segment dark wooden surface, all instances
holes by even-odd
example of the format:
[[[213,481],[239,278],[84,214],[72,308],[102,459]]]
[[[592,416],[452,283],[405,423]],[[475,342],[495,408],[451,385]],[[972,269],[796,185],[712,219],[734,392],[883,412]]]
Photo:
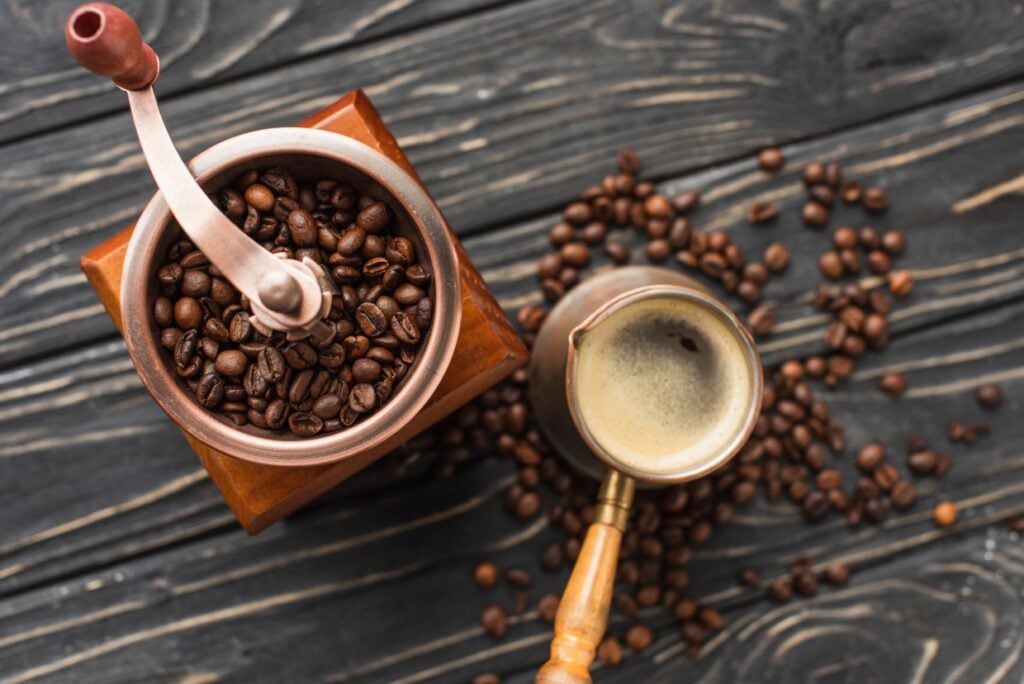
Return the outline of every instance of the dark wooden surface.
[[[878,437],[897,449],[911,431],[945,446],[942,430],[952,416],[981,417],[970,391],[984,379],[1001,381],[1008,401],[991,418],[994,433],[972,447],[953,446],[954,467],[943,481],[921,481],[922,501],[882,526],[848,530],[838,519],[807,526],[792,506],[756,500],[699,551],[692,567],[694,594],[723,607],[729,627],[695,661],[684,656],[670,619],[656,610],[646,616],[659,637],[651,650],[594,675],[599,681],[795,682],[1019,682],[1024,680],[1024,546],[1001,522],[1024,511],[1024,162],[1024,4],[1014,1],[682,2],[258,2],[242,12],[236,3],[192,1],[133,4],[147,34],[166,56],[160,91],[171,130],[186,155],[232,133],[298,120],[353,86],[367,88],[508,312],[536,298],[532,266],[557,207],[610,169],[618,146],[633,144],[663,187],[708,189],[697,223],[728,230],[749,254],[778,239],[795,251],[794,265],[766,291],[780,309],[781,331],[761,346],[769,361],[818,349],[823,321],[807,303],[825,240],[797,223],[800,162],[816,158],[842,161],[849,174],[890,189],[894,206],[878,223],[906,230],[910,247],[900,263],[914,271],[918,286],[893,314],[894,341],[886,353],[867,356],[851,383],[828,397],[854,446]],[[549,627],[528,612],[500,642],[484,636],[476,622],[481,604],[510,594],[473,588],[468,573],[481,558],[530,567],[552,533],[542,524],[513,522],[501,509],[500,494],[514,473],[510,463],[484,452],[446,482],[416,472],[397,482],[375,467],[303,513],[253,539],[243,535],[180,436],[142,390],[118,338],[77,270],[77,255],[133,218],[152,190],[118,92],[76,71],[64,55],[59,26],[72,2],[5,4],[0,47],[0,190],[5,242],[0,254],[0,681],[466,681],[480,671],[502,671],[508,681],[526,681],[545,655]],[[772,576],[801,551],[823,563],[845,558],[858,570],[849,587],[781,607],[735,585],[734,570],[750,564]],[[756,171],[752,152],[768,142],[783,144],[791,163],[772,179]],[[773,197],[785,207],[777,225],[753,229],[741,217],[746,204]],[[879,395],[873,383],[886,368],[906,371],[911,389],[898,403]],[[929,522],[930,508],[941,497],[961,504],[961,524],[940,532]],[[532,598],[563,585],[565,574],[539,574]],[[852,209],[837,220],[863,221]]]

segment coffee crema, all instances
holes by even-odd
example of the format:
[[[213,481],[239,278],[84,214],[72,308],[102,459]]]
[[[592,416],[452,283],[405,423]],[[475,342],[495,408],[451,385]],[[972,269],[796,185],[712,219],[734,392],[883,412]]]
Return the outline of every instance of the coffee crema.
[[[661,474],[693,469],[715,458],[735,436],[747,418],[754,385],[744,339],[718,313],[693,300],[669,295],[657,295],[630,303],[615,311],[582,335],[576,353],[574,385],[576,412],[594,441],[617,462],[638,471]]]

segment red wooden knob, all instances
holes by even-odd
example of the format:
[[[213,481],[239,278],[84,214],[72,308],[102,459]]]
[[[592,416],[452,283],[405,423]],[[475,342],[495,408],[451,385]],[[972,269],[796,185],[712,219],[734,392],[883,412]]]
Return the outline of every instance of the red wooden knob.
[[[130,16],[118,7],[105,3],[96,2],[81,5],[70,14],[65,29],[65,37],[68,48],[74,58],[86,69],[112,78],[117,86],[130,90],[141,90],[153,84],[159,73],[159,61],[155,53],[148,44],[143,43],[138,26]]]

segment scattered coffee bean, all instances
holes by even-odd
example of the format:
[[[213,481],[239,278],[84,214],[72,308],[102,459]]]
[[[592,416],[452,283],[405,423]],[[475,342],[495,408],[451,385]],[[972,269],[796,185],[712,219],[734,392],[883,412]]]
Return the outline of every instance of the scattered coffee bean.
[[[650,628],[643,624],[634,624],[626,633],[625,640],[628,647],[635,652],[641,652],[650,647],[654,639],[654,635]]]
[[[775,218],[779,214],[780,208],[776,203],[760,202],[751,205],[748,209],[746,216],[749,223],[754,224],[759,224],[768,222]]]
[[[770,147],[761,150],[758,155],[758,163],[761,169],[767,172],[773,172],[782,168],[785,163],[785,158],[783,152],[778,148],[774,147]]]
[[[478,586],[487,588],[496,586],[498,582],[500,574],[498,567],[494,563],[488,562],[482,562],[476,566],[473,574],[474,580]]]
[[[614,637],[605,637],[598,646],[596,654],[598,660],[603,667],[613,668],[619,666],[623,659],[623,652],[620,642]]]
[[[977,388],[975,396],[978,404],[984,408],[992,409],[998,407],[1002,402],[1003,397],[1001,388],[998,384],[992,383],[988,383]]]
[[[840,586],[846,584],[850,576],[850,571],[849,566],[840,563],[831,565],[825,568],[824,575],[825,581],[834,586]]]
[[[500,675],[493,673],[485,673],[478,675],[472,680],[472,684],[501,684],[502,681]]]
[[[809,201],[803,207],[801,211],[801,218],[806,226],[817,229],[823,227],[827,224],[829,217],[829,212],[826,206],[817,201]]]
[[[498,638],[502,637],[506,634],[508,625],[508,615],[506,609],[496,604],[488,604],[483,610],[481,614],[480,623],[487,635]]]
[[[901,373],[887,373],[880,378],[878,384],[879,389],[884,393],[892,397],[897,397],[903,395],[907,387],[906,377]]]
[[[882,188],[872,187],[864,190],[862,201],[864,207],[870,211],[877,212],[884,211],[888,206],[888,195]]]
[[[933,518],[936,525],[940,527],[948,527],[952,525],[956,522],[958,515],[956,504],[949,501],[944,501],[936,505],[933,511]]]

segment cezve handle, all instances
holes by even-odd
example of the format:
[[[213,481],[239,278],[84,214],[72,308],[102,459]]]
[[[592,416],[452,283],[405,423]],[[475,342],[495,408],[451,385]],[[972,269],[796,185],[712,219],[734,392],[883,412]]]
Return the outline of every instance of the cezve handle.
[[[615,471],[609,469],[602,483],[595,512],[595,518],[588,531],[557,612],[549,659],[538,672],[536,679],[537,684],[585,684],[592,681],[588,670],[594,659],[597,647],[606,630],[622,536],[626,526],[635,488],[635,480]]]

